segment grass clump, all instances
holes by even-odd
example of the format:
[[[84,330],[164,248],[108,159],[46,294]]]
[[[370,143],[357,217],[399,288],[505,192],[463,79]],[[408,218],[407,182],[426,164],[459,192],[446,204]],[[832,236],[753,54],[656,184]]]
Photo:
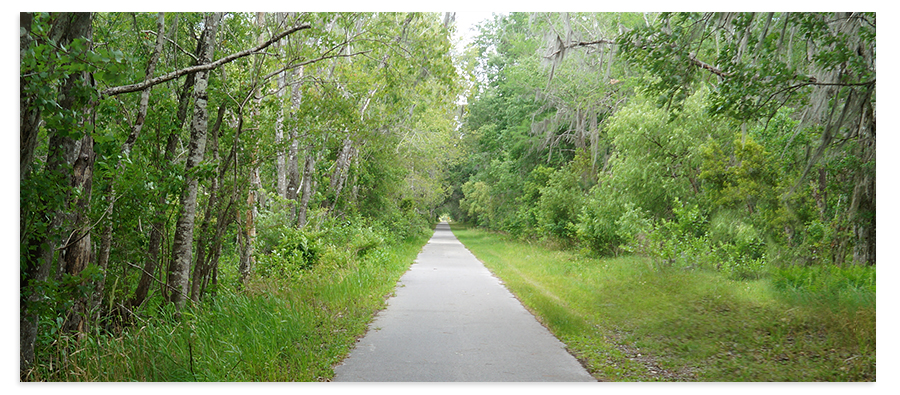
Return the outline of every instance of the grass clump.
[[[875,381],[875,268],[778,268],[758,280],[738,280],[726,273],[653,264],[651,259],[634,255],[608,259],[591,258],[574,252],[554,250],[507,237],[454,224],[453,229],[458,238],[556,335],[596,378],[606,381]]]

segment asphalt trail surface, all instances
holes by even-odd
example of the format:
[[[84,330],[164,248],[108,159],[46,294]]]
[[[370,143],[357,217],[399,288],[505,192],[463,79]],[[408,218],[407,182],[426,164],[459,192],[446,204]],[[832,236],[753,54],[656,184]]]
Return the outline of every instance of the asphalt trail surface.
[[[595,381],[554,336],[544,327],[521,304],[455,237],[446,223],[441,223],[408,272],[401,277],[394,296],[388,300],[388,307],[377,314],[365,336],[360,339],[348,358],[335,368],[334,381],[371,382],[458,382]]]

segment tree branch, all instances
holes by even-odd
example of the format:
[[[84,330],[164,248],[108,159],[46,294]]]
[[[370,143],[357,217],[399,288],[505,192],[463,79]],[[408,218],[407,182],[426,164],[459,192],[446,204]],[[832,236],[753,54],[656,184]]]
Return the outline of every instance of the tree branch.
[[[145,82],[128,85],[109,88],[100,93],[105,96],[112,96],[125,93],[140,91],[147,88],[179,77],[185,75],[214,69],[222,65],[243,57],[253,54],[262,50],[288,35],[297,31],[310,28],[310,24],[302,24],[304,25],[295,26],[273,37],[267,41],[254,48],[232,54],[211,63],[189,67],[169,73],[165,75],[147,80]]]
[[[617,44],[613,41],[604,39],[600,39],[598,40],[587,42],[579,42],[568,45],[566,48],[570,48],[578,46],[585,46],[603,44]]]
[[[731,76],[731,73],[726,73],[719,69],[713,66],[708,64],[701,61],[696,58],[695,54],[692,53],[688,56],[692,64],[700,68],[707,70],[720,77],[725,78]]]

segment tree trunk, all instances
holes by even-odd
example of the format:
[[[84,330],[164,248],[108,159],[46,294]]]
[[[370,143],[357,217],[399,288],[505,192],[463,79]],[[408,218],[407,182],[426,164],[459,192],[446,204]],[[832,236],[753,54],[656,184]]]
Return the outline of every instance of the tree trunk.
[[[313,147],[310,146],[307,151],[307,155],[305,160],[303,174],[301,182],[301,194],[298,212],[298,227],[302,228],[308,223],[307,216],[308,208],[310,199],[313,192],[313,187],[312,187],[315,168],[315,155],[313,151]]]
[[[91,236],[90,205],[93,175],[93,167],[96,156],[93,147],[93,138],[87,134],[81,140],[79,154],[73,166],[72,188],[80,193],[74,204],[72,212],[72,221],[75,227],[66,243],[62,253],[62,262],[63,270],[66,274],[77,276],[87,267],[91,260]],[[73,289],[74,299],[74,305],[69,309],[63,329],[67,331],[75,331],[82,332],[86,329],[84,321],[87,317],[88,299],[92,294],[85,294]]]
[[[239,266],[239,286],[244,288],[248,284],[251,271],[255,260],[253,256],[256,236],[256,229],[255,224],[257,216],[257,193],[261,189],[261,185],[258,168],[255,163],[250,172],[250,188],[247,199],[247,208],[243,222],[242,232],[238,234],[241,250],[241,254]],[[239,119],[239,129],[243,121]]]
[[[20,285],[20,377],[24,377],[34,361],[34,343],[36,339],[38,315],[34,310],[44,297],[41,285],[47,280],[52,267],[56,240],[66,240],[72,225],[64,223],[64,217],[71,212],[70,203],[65,203],[61,206],[42,208],[43,213],[35,216],[47,226],[34,234],[25,234],[21,239],[23,244]],[[49,139],[47,161],[42,175],[56,185],[70,186],[74,177],[72,169],[77,154],[73,131],[48,128]],[[91,37],[92,17],[90,13],[61,13],[56,16],[50,32],[51,39],[63,46],[68,46],[75,39]],[[68,75],[60,87],[58,103],[63,112],[83,113],[87,104],[83,96],[76,94],[76,88],[80,85],[89,85],[90,76],[82,73]],[[31,135],[34,122],[39,122],[38,115],[30,112],[31,107],[22,107],[27,110],[20,122],[20,133],[25,132],[26,140],[37,138]],[[59,190],[44,191],[63,202],[70,202],[70,189],[63,187]],[[33,141],[23,141],[26,145],[21,159],[30,162],[33,157]],[[29,45],[30,41],[24,36],[20,45]],[[84,118],[72,122],[77,128]],[[25,15],[20,22],[28,23],[29,18]],[[71,257],[80,256],[74,249]],[[27,168],[20,173],[27,176]]]
[[[276,164],[276,192],[281,198],[286,198],[287,194],[287,166],[288,160],[285,154],[284,145],[284,124],[285,114],[288,108],[284,101],[284,97],[288,89],[289,81],[287,72],[284,69],[277,74],[277,88],[276,95],[279,100],[279,109],[277,113],[275,128]],[[286,18],[286,13],[275,13],[276,24],[280,26],[283,25]],[[276,43],[276,50],[279,54],[283,54],[283,45],[280,43]]]
[[[133,309],[141,305],[148,295],[150,286],[154,279],[153,274],[159,265],[161,248],[164,237],[163,233],[166,201],[166,191],[161,191],[157,198],[157,212],[152,222],[147,257],[137,286],[129,304]],[[194,87],[196,74],[188,74],[179,94],[179,105],[176,115],[176,127],[169,135],[160,168],[161,172],[166,165],[172,164],[175,152],[180,142],[179,132],[184,127],[190,102],[191,92]],[[202,54],[204,38],[201,34],[201,39],[198,43],[195,52],[198,57]],[[173,22],[174,26],[170,31],[176,31],[178,20],[177,16]],[[169,292],[163,292],[166,296]]]
[[[20,239],[24,244],[20,252],[21,260],[24,264],[20,281],[20,373],[24,373],[31,365],[34,359],[33,346],[36,338],[37,316],[27,305],[41,299],[43,294],[30,289],[30,281],[43,281],[48,274],[40,272],[43,267],[39,262],[39,254],[32,254],[31,243],[27,243],[29,236],[26,227],[27,209],[24,204],[20,204]],[[20,186],[29,174],[35,148],[37,144],[38,130],[40,122],[40,110],[34,106],[34,98],[26,93],[27,79],[20,76]],[[20,13],[20,61],[33,40],[31,36],[31,28],[33,17],[32,13]],[[21,69],[21,75],[25,75],[29,70]],[[29,297],[25,296],[29,291],[34,293]]]
[[[165,192],[158,194],[157,201],[158,212],[152,222],[147,254],[138,284],[132,297],[129,303],[132,309],[141,305],[148,295],[150,286],[153,279],[152,275],[158,266],[161,247],[163,239],[163,230],[165,225],[163,221],[163,213],[166,202]],[[168,136],[166,150],[164,154],[164,163],[170,163],[179,140],[177,133],[173,133]],[[183,120],[179,125],[183,125]]]
[[[289,145],[288,150],[286,175],[287,179],[286,193],[285,197],[290,200],[296,201],[298,196],[300,177],[298,166],[299,136],[298,128],[295,123],[290,129],[289,134]],[[298,114],[301,103],[301,93],[299,81],[296,75],[292,75],[290,79],[291,90],[290,119],[296,119]],[[299,77],[302,77],[302,68],[300,71]]]
[[[286,180],[286,164],[285,153],[283,148],[284,142],[284,111],[283,97],[286,83],[285,78],[285,71],[280,71],[277,77],[277,92],[276,96],[281,100],[281,108],[277,113],[277,117],[275,123],[275,135],[274,144],[276,148],[276,192],[280,197],[285,198],[287,189]]]
[[[876,158],[876,129],[874,109],[874,105],[870,103],[866,106],[863,114],[864,120],[859,131],[861,137],[857,150],[857,154],[864,166],[858,170],[854,178],[855,185],[851,202],[851,211],[853,215],[853,229],[856,240],[853,253],[854,263],[858,265],[869,265],[874,266],[876,262],[876,182],[875,167],[872,163]],[[864,165],[871,165],[871,170],[866,170]]]
[[[200,228],[197,244],[197,258],[194,267],[191,285],[191,300],[196,303],[200,301],[200,295],[201,285],[208,273],[207,247],[211,243],[215,243],[215,239],[209,236],[209,229],[212,217],[218,207],[220,178],[224,175],[219,171],[221,167],[218,151],[218,134],[226,108],[224,104],[219,107],[216,121],[213,127],[209,132],[210,151],[212,159],[217,166],[216,177],[211,180],[211,184],[209,190],[209,198],[203,218],[203,222]]]
[[[245,214],[242,216],[239,210],[238,215],[239,226],[238,240],[240,249],[239,272],[239,280],[238,287],[243,289],[247,285],[254,261],[253,250],[256,234],[255,221],[257,213],[258,193],[262,188],[259,172],[258,154],[258,145],[254,145],[252,153],[251,164],[249,175],[249,179],[250,187],[247,196],[247,208]],[[265,14],[261,12],[257,14],[257,26],[260,32],[257,42],[263,42],[263,37]],[[243,108],[239,109],[238,120],[237,133],[240,134],[243,124]],[[256,99],[258,104],[261,99]]]
[[[208,126],[207,91],[209,71],[202,71],[197,73],[194,91],[194,117],[192,123],[188,155],[185,165],[185,184],[181,197],[182,210],[176,225],[173,248],[173,256],[169,266],[168,279],[168,285],[169,291],[168,300],[176,306],[176,310],[180,311],[184,306],[187,296],[190,268],[192,260],[192,245],[197,204],[198,180],[197,175],[191,174],[192,170],[202,162],[206,144],[207,130]],[[222,13],[212,13],[206,15],[204,22],[205,38],[201,60],[204,64],[212,61],[215,44],[215,33],[217,24],[222,17]]]
[[[334,210],[345,182],[349,173],[349,168],[356,150],[352,145],[352,139],[346,138],[336,160],[335,170],[332,175],[330,183],[330,189],[334,194],[333,200],[331,201],[330,210]]]
[[[40,114],[40,109],[34,104],[35,98],[26,93],[26,87],[28,82],[24,75],[29,74],[33,71],[25,68],[24,63],[20,62],[22,66],[20,81],[20,182],[24,179],[30,170],[34,155],[34,151],[37,144],[38,130],[41,121]],[[20,28],[21,32],[20,41],[20,61],[23,59],[33,39],[31,35],[31,28],[33,17],[32,13],[23,13],[20,13]]]

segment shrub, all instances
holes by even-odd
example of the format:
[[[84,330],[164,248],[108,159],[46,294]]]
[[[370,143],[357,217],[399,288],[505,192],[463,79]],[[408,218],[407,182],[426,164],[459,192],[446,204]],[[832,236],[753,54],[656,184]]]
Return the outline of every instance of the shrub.
[[[570,240],[575,238],[577,231],[578,214],[585,200],[582,187],[579,182],[580,177],[576,170],[567,167],[554,172],[550,177],[546,187],[542,188],[537,212],[540,230],[563,240]]]
[[[587,245],[592,251],[603,254],[612,253],[625,239],[621,236],[619,219],[623,215],[622,208],[612,199],[610,188],[599,185],[592,189],[590,195],[587,199],[579,214],[576,229],[576,234],[579,241]],[[633,203],[627,207],[634,208]]]
[[[264,277],[273,277],[289,279],[296,279],[300,277],[303,271],[313,266],[318,262],[321,246],[317,245],[315,239],[310,239],[303,229],[283,228],[280,240],[270,253],[259,255],[256,269],[258,274]]]

